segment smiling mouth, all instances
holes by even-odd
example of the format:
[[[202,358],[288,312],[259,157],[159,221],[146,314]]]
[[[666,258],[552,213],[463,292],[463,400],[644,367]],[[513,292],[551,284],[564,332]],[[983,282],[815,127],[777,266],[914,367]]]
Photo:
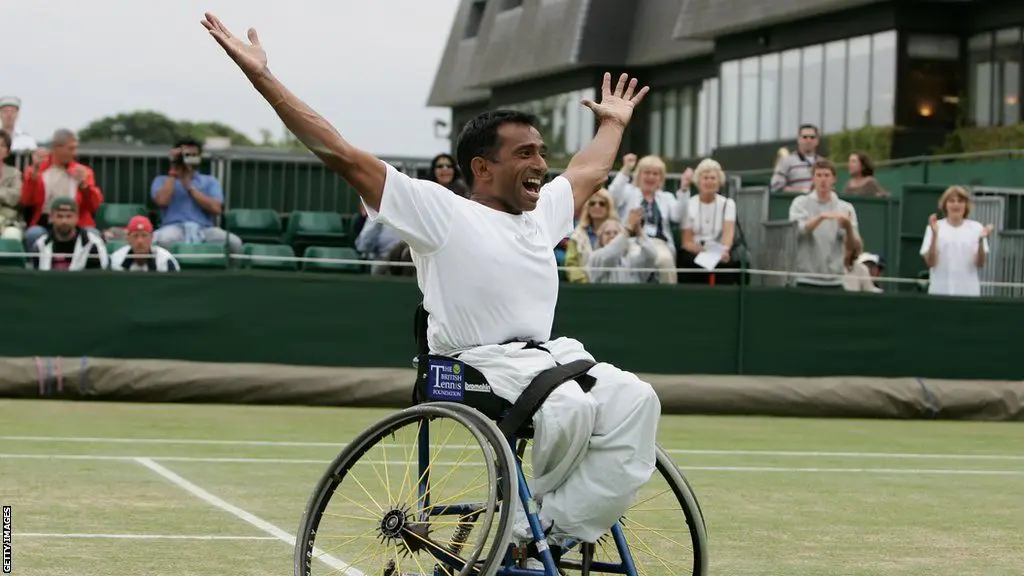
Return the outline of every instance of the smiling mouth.
[[[540,178],[529,178],[523,181],[522,185],[527,195],[534,199],[539,198],[542,183]]]

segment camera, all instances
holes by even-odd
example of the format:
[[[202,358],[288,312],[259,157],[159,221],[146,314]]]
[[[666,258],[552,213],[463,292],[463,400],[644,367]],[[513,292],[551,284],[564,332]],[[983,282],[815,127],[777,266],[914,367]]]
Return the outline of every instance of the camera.
[[[178,151],[172,155],[172,163],[179,166],[189,166],[194,167],[200,164],[202,159],[200,154],[188,151]]]

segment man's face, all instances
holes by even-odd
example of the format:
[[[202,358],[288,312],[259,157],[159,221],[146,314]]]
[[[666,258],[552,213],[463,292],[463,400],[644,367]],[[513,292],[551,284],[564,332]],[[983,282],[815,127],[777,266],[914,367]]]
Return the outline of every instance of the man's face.
[[[819,143],[819,137],[816,131],[812,129],[805,128],[800,131],[798,146],[801,152],[806,155],[813,154],[815,153]]]
[[[54,145],[52,148],[52,154],[55,162],[61,165],[66,165],[75,160],[77,153],[78,143],[77,139],[72,139],[67,142],[59,145]]]
[[[509,207],[520,212],[533,211],[540,197],[540,189],[549,167],[545,161],[546,149],[539,131],[531,125],[515,123],[505,123],[498,128],[499,148],[496,162],[489,162],[489,169],[492,173],[493,193]]]
[[[12,106],[5,106],[0,109],[0,123],[2,123],[3,128],[8,130],[13,129],[16,123],[19,112],[19,108]]]
[[[65,238],[71,235],[78,223],[78,214],[74,211],[66,209],[60,209],[50,214],[49,220],[55,232],[60,236]]]
[[[814,186],[815,190],[822,192],[830,191],[831,193],[834,181],[834,175],[831,170],[823,168],[815,169],[813,178],[814,180]]]
[[[128,242],[133,253],[140,254],[150,253],[152,241],[152,234],[145,230],[133,230],[128,235]]]

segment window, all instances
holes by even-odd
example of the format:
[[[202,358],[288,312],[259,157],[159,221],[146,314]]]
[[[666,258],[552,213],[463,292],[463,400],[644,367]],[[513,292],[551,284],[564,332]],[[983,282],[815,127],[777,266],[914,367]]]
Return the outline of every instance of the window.
[[[821,45],[804,47],[803,52],[801,94],[800,123],[811,123],[820,128],[822,119],[823,71],[823,49]]]
[[[877,126],[889,126],[893,124],[895,99],[896,69],[896,34],[893,30],[873,35],[872,40],[871,107],[871,124]]]
[[[719,97],[719,78],[712,78],[704,81],[698,96],[697,129],[697,138],[695,156],[709,156],[714,149],[718,147]]]
[[[907,37],[905,66],[901,75],[902,87],[897,106],[899,121],[906,126],[950,130],[955,127],[959,106],[957,97],[960,89],[960,42],[958,36],[912,34]]]
[[[780,114],[780,134],[784,139],[797,134],[800,123],[800,111],[801,101],[800,92],[801,70],[801,53],[799,48],[782,53],[782,60]]]
[[[847,41],[837,41],[825,45],[824,114],[821,130],[825,133],[833,133],[842,131],[845,125],[846,93]]]
[[[506,11],[521,7],[523,3],[523,0],[503,0],[502,7],[502,11]]]
[[[997,82],[994,93],[997,102],[995,109],[999,114],[998,123],[1004,125],[1014,124],[1020,121],[1019,101],[1021,54],[1022,46],[1020,28],[996,31],[995,37],[994,60],[997,64]]]
[[[659,92],[650,95],[650,103],[651,107],[648,122],[648,148],[650,154],[658,155],[662,155],[663,151],[662,144],[662,126],[663,94]]]
[[[871,81],[871,36],[863,36],[848,40],[846,110],[846,129],[855,129],[860,128],[870,123],[869,109],[870,105]]]
[[[486,0],[475,0],[470,7],[469,16],[467,22],[464,39],[475,38],[478,34],[483,18],[486,5]]]
[[[697,92],[693,86],[688,86],[682,89],[679,105],[680,109],[679,113],[680,119],[680,142],[679,157],[684,158],[692,158],[694,155],[694,145],[697,138],[695,131],[695,127],[696,111],[698,107]]]
[[[552,160],[567,159],[577,152],[594,138],[595,130],[595,121],[593,112],[578,103],[583,99],[595,99],[597,90],[591,88],[550,96],[535,100],[512,105],[508,108],[532,113],[538,117],[538,128],[548,147],[549,156]]]
[[[759,98],[759,57],[750,57],[740,62],[740,87],[739,144],[749,144],[757,142],[758,134],[758,117],[760,105]]]
[[[993,94],[992,83],[993,79],[991,58],[993,38],[991,32],[971,37],[968,42],[968,58],[970,69],[970,96],[968,104],[975,124],[979,126],[990,126],[993,122]]]
[[[723,146],[737,145],[738,141],[739,115],[739,61],[725,62],[721,67],[721,73],[720,77],[721,89],[720,141]]]
[[[760,105],[759,142],[772,141],[779,139],[779,98],[780,86],[779,77],[780,55],[776,53],[760,57]]]
[[[663,156],[670,158],[677,158],[677,147],[680,135],[678,130],[679,126],[678,113],[678,92],[675,90],[666,91],[663,106]]]

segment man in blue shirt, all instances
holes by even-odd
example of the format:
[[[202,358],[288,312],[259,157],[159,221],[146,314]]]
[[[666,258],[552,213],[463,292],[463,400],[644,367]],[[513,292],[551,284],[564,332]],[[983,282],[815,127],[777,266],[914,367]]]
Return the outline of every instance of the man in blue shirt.
[[[232,253],[238,254],[242,252],[242,241],[236,236],[216,226],[216,220],[222,214],[224,198],[221,184],[215,177],[197,172],[197,168],[201,160],[202,148],[197,140],[188,137],[178,140],[172,153],[172,166],[169,174],[156,177],[151,185],[151,196],[157,206],[161,208],[161,226],[154,232],[153,241],[167,249],[176,243],[227,242]]]

